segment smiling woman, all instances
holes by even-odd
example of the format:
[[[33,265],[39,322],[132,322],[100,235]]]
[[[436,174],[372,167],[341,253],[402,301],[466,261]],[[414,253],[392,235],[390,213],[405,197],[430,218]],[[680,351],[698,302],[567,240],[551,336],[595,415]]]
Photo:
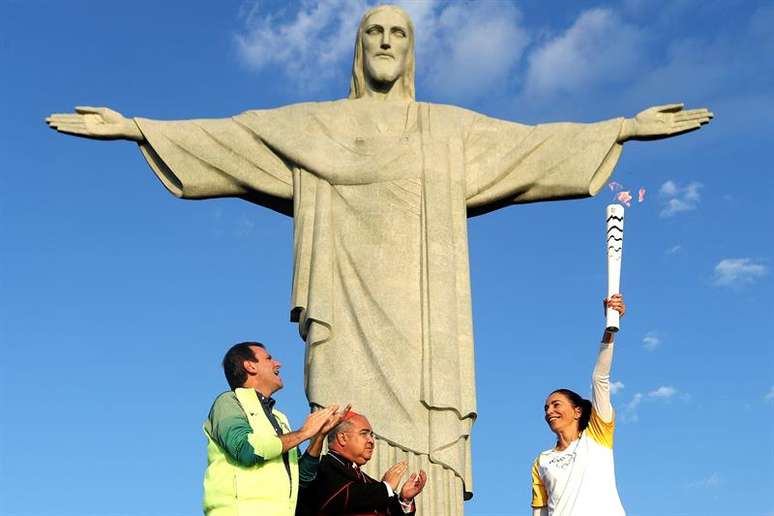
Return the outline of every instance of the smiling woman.
[[[545,420],[557,439],[555,447],[541,453],[535,461],[532,470],[532,498],[533,516],[568,516],[582,514],[594,514],[606,516],[624,516],[624,511],[616,489],[613,455],[614,412],[610,401],[609,375],[612,359],[614,340],[614,333],[605,331],[592,377],[592,401],[586,400],[576,393],[568,389],[558,389],[550,394],[544,406]],[[623,315],[626,309],[622,297],[617,294],[605,300],[605,305]]]

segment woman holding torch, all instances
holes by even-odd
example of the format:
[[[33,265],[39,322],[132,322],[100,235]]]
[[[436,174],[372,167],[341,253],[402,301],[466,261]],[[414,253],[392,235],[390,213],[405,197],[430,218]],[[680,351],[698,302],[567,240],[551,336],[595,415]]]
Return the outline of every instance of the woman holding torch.
[[[609,376],[614,348],[614,333],[605,329],[592,376],[592,400],[588,401],[569,389],[558,389],[549,395],[544,406],[545,420],[556,437],[556,446],[541,453],[532,466],[532,500],[533,516],[624,516],[625,512],[621,504],[616,487],[613,454],[614,411],[611,404]],[[625,309],[623,298],[617,293],[605,300],[606,308],[614,310],[623,316]]]

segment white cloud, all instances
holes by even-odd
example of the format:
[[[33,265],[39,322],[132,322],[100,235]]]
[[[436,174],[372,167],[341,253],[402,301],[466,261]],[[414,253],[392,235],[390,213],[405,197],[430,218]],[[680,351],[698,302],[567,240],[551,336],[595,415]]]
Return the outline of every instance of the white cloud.
[[[718,486],[722,483],[722,479],[718,473],[713,473],[708,476],[704,478],[689,483],[688,486],[694,488],[713,488]]]
[[[256,224],[254,220],[250,219],[245,216],[241,216],[236,222],[235,227],[233,230],[233,234],[236,238],[241,239],[250,236],[254,229]]]
[[[412,4],[407,4],[407,9],[414,18],[417,36],[418,77],[435,92],[456,98],[481,96],[494,90],[501,90],[501,84],[509,79],[529,40],[527,32],[521,25],[521,11],[511,2],[472,2],[468,3],[452,3],[437,9],[426,9],[416,16],[411,8]]]
[[[610,383],[610,390],[611,394],[616,394],[625,388],[623,383],[619,381],[615,381],[615,382]]]
[[[620,81],[631,75],[638,67],[642,36],[640,29],[624,22],[612,9],[594,8],[581,13],[572,26],[562,34],[548,41],[529,55],[529,65],[525,82],[525,94],[529,97],[543,97],[565,92],[571,92],[599,83]]]
[[[635,393],[631,400],[625,405],[621,414],[622,421],[627,422],[637,422],[639,419],[637,410],[643,399],[643,394],[639,393]]]
[[[751,125],[769,127],[771,119],[771,90],[767,82],[757,79],[762,73],[770,78],[769,68],[762,72],[761,65],[774,50],[774,38],[771,27],[774,22],[774,9],[770,6],[754,7],[765,2],[749,2],[737,13],[741,16],[732,23],[723,24],[715,32],[675,31],[677,21],[691,16],[692,2],[647,2],[650,11],[638,16],[652,33],[666,35],[654,44],[665,45],[656,59],[652,59],[651,66],[644,67],[630,91],[637,99],[678,99],[688,91],[693,99],[712,99],[712,108],[717,113],[733,113],[732,121],[724,118],[723,123],[711,129],[714,134],[737,134],[741,126],[749,132]],[[764,122],[758,113],[768,117]],[[723,106],[728,102],[734,106]],[[674,8],[679,12],[670,12]]]
[[[675,388],[671,386],[661,386],[644,395],[640,392],[635,393],[631,400],[625,404],[620,413],[621,421],[629,423],[633,423],[639,421],[639,415],[638,411],[643,401],[648,402],[655,402],[669,400],[680,392]],[[690,395],[685,394],[680,397],[685,403],[690,401]]]
[[[666,196],[673,196],[677,195],[678,191],[677,185],[673,181],[669,180],[662,185],[660,189],[660,194]]]
[[[654,399],[668,399],[675,395],[678,391],[674,387],[670,386],[661,386],[656,389],[648,393],[648,397]]]
[[[681,251],[682,247],[681,245],[674,245],[665,252],[669,255],[673,255],[677,254]]]
[[[430,0],[421,2],[405,0],[397,2],[409,13],[415,26],[417,59],[417,78],[438,93],[454,96],[481,95],[498,88],[519,60],[528,41],[526,30],[521,27],[521,13],[514,4],[505,2],[478,2],[462,4]],[[256,69],[274,66],[293,79],[295,84],[319,84],[332,78],[351,63],[356,32],[361,15],[378,2],[359,0],[306,0],[295,10],[287,8],[277,13],[264,12],[259,1],[244,10],[245,28],[236,38],[240,55],[249,66]],[[342,91],[348,86],[348,76],[346,84],[342,84]]]
[[[774,386],[772,386],[768,392],[764,397],[764,400],[767,401],[774,401]]]
[[[643,347],[648,351],[654,351],[658,347],[659,347],[662,341],[654,332],[649,332],[643,339]]]
[[[352,55],[352,47],[360,13],[366,9],[366,3],[360,0],[322,0],[315,2],[303,2],[294,14],[289,16],[286,10],[270,13],[263,13],[260,1],[243,10],[246,29],[236,39],[240,55],[249,66],[258,69],[271,65],[279,65],[284,72],[297,78],[323,80],[332,76],[337,66],[346,55]]]
[[[751,284],[756,280],[768,274],[768,268],[764,265],[756,262],[750,258],[724,258],[715,266],[713,283],[718,286],[725,286],[738,287],[747,284]]]
[[[670,179],[664,183],[660,188],[659,195],[664,203],[664,207],[660,213],[660,217],[670,217],[680,212],[691,211],[696,209],[700,200],[700,190],[703,185],[698,182],[692,182],[684,186],[681,186]]]

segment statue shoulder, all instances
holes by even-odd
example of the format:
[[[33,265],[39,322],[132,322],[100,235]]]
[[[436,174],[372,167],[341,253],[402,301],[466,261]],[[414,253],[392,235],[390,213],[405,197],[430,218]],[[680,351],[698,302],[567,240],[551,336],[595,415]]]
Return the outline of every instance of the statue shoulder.
[[[254,109],[245,111],[233,117],[236,121],[263,125],[267,123],[274,123],[291,124],[295,126],[302,124],[306,125],[310,118],[325,119],[331,114],[341,113],[341,103],[346,101],[336,101],[306,102],[286,105],[272,108]]]
[[[483,115],[472,110],[453,105],[421,102],[418,104],[427,106],[429,110],[431,117],[443,119],[448,122],[452,122],[456,125],[468,125],[472,123]]]
[[[342,100],[311,102],[303,102],[268,108],[254,109],[247,110],[236,116],[267,113],[279,113],[291,115],[296,115],[334,111],[341,106],[341,103],[345,102],[349,99],[342,99]]]

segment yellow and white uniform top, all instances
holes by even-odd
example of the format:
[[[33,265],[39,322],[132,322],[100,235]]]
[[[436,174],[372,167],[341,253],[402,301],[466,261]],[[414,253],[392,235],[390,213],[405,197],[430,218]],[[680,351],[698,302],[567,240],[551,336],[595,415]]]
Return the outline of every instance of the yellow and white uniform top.
[[[624,516],[625,512],[621,503],[616,486],[613,450],[614,416],[609,396],[609,374],[613,343],[603,343],[593,377],[592,409],[588,427],[566,449],[559,451],[554,448],[542,452],[532,464],[532,506],[535,514],[550,516]]]

